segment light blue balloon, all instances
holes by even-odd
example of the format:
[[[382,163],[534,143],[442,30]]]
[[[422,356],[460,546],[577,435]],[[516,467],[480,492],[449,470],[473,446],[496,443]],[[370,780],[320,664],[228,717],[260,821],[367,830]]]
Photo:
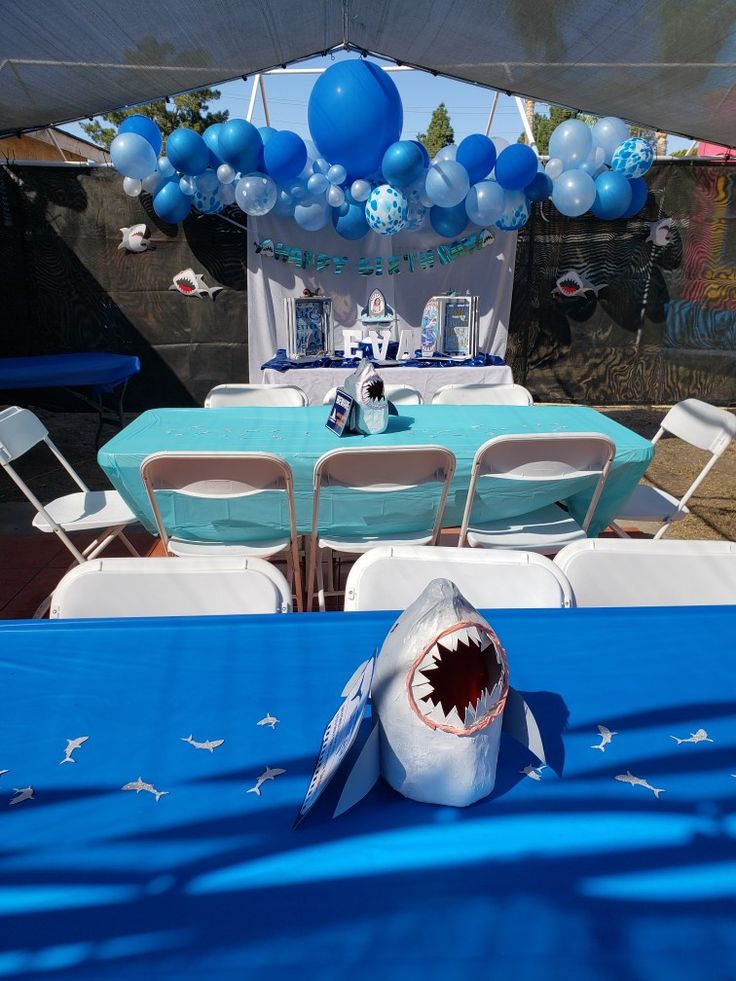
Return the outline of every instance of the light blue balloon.
[[[549,141],[549,157],[562,159],[566,169],[578,168],[588,156],[592,146],[592,136],[591,129],[581,120],[573,118],[564,121],[557,126],[551,135]]]
[[[167,179],[171,177],[176,173],[174,168],[166,156],[163,156],[158,159],[158,170],[162,177]]]
[[[223,210],[224,204],[220,197],[219,192],[221,185],[217,181],[214,190],[209,190],[203,191],[198,188],[193,197],[193,206],[199,211],[204,214],[216,214]]]
[[[300,203],[295,207],[294,214],[294,219],[297,225],[306,231],[320,231],[327,223],[331,214],[331,210],[324,199],[320,202]]]
[[[117,135],[111,144],[110,152],[113,165],[123,176],[142,179],[147,177],[157,170],[158,159],[154,150],[149,141],[134,131]]]
[[[382,235],[391,235],[401,230],[406,224],[408,212],[408,203],[406,197],[398,190],[387,184],[382,184],[375,188],[371,193],[365,205],[365,218],[372,230]]]
[[[522,190],[506,190],[504,194],[504,207],[501,215],[495,223],[498,228],[504,231],[515,231],[522,227],[529,219],[529,202]]]
[[[350,191],[352,198],[357,202],[362,202],[367,201],[372,189],[370,182],[362,179],[357,179],[351,183]]]
[[[403,230],[410,231],[417,231],[425,226],[428,213],[428,209],[424,206],[418,198],[408,201],[407,219]]]
[[[551,197],[553,203],[559,212],[568,217],[577,217],[588,211],[594,203],[596,194],[596,186],[590,175],[579,169],[573,169],[564,172],[554,183]]]
[[[654,151],[652,145],[647,141],[639,137],[635,137],[624,141],[615,151],[611,160],[611,169],[629,179],[641,178],[650,168],[654,159]]]
[[[324,158],[320,157],[315,160],[314,169],[314,173],[319,173],[325,175],[329,172],[331,164]]]
[[[182,176],[179,182],[180,190],[186,195],[190,196],[194,195],[197,189],[196,179],[188,176]]]
[[[332,207],[340,207],[345,200],[345,193],[343,189],[336,185],[330,184],[327,190],[326,195],[327,203]]]
[[[271,211],[277,200],[278,190],[276,183],[266,174],[255,172],[245,175],[237,184],[235,190],[236,201],[241,210],[250,215],[256,217],[264,215]]]
[[[235,201],[235,188],[234,183],[230,182],[226,184],[221,184],[218,191],[218,197],[224,207],[234,203]]]
[[[456,144],[453,143],[441,148],[434,157],[434,162],[439,161],[455,161],[458,148]]]
[[[315,173],[307,180],[307,188],[310,194],[315,195],[324,194],[327,189],[330,185],[326,176],[322,173]]]
[[[167,180],[160,174],[158,170],[155,171],[142,180],[142,190],[143,190],[154,196]]]
[[[481,227],[494,224],[502,215],[505,205],[504,189],[495,181],[481,181],[471,187],[465,200],[466,213],[471,222]]]
[[[206,196],[215,194],[219,189],[219,181],[217,175],[212,171],[208,170],[197,178],[196,183],[198,192]]]
[[[309,194],[305,180],[298,180],[291,183],[287,188],[289,195],[297,202],[304,200]]]
[[[592,137],[594,145],[600,147],[604,150],[604,162],[610,164],[614,152],[619,145],[629,138],[630,132],[628,125],[616,117],[603,117],[596,122],[592,129]]]
[[[432,164],[427,173],[425,184],[426,194],[433,204],[446,208],[453,207],[463,201],[469,190],[470,185],[467,171],[462,165],[451,159],[445,159]]]
[[[335,164],[329,168],[326,176],[329,182],[334,185],[342,185],[345,181],[347,177],[347,173],[345,167],[340,164]]]

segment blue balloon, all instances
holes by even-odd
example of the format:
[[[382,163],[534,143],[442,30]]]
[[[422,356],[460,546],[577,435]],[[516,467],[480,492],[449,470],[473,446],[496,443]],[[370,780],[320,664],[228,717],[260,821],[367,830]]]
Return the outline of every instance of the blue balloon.
[[[158,127],[154,121],[148,117],[139,114],[135,114],[128,117],[123,121],[118,130],[118,134],[131,133],[135,133],[141,136],[149,142],[158,157],[162,146],[162,136]]]
[[[166,147],[167,157],[176,170],[187,175],[196,176],[202,174],[207,168],[210,162],[210,155],[209,148],[200,134],[192,130],[184,128],[178,128],[168,136]]]
[[[280,189],[277,199],[272,211],[276,215],[284,217],[293,217],[296,202],[290,194],[286,190]]]
[[[329,213],[331,209],[327,205],[324,199],[320,202],[299,203],[295,208],[294,215],[294,220],[303,230],[310,231],[319,231],[325,226],[330,217]]]
[[[556,180],[553,187],[552,198],[553,203],[559,212],[568,217],[577,217],[589,210],[595,201],[596,193],[596,185],[590,175],[576,168],[564,172]]]
[[[630,179],[641,177],[650,169],[654,159],[654,151],[652,145],[647,141],[638,137],[633,137],[623,142],[614,152],[611,161],[611,169]]]
[[[621,218],[631,204],[632,192],[630,182],[623,175],[613,172],[604,172],[595,179],[596,195],[591,211],[596,217],[606,220],[614,220]]]
[[[261,126],[263,127],[258,127],[258,131],[261,136],[264,147],[271,137],[278,132],[275,128],[268,126]]]
[[[413,140],[409,142],[413,142],[419,149],[422,154],[423,160],[423,165],[425,169],[429,167],[430,163],[430,157],[428,152],[425,146],[419,140]]]
[[[207,145],[210,152],[210,165],[214,170],[224,162],[219,149],[219,135],[223,127],[223,123],[216,123],[207,127],[202,135],[204,140]]]
[[[546,173],[539,171],[528,185],[524,189],[524,193],[529,200],[535,202],[541,202],[549,198],[552,192],[553,186],[553,182]]]
[[[222,125],[218,139],[219,150],[222,159],[243,174],[257,172],[264,144],[259,131],[250,123],[243,119],[232,119]]]
[[[461,234],[469,223],[464,201],[454,206],[446,208],[434,205],[429,212],[430,223],[435,232],[446,238],[452,238]]]
[[[464,200],[469,190],[470,186],[467,172],[464,167],[453,160],[441,160],[431,165],[427,173],[425,184],[426,195],[432,203],[443,208],[453,208]]]
[[[393,186],[403,188],[417,181],[424,172],[424,159],[419,149],[413,141],[397,141],[387,148],[383,156],[381,167],[385,181]]]
[[[156,214],[163,220],[172,224],[176,224],[184,220],[190,213],[193,198],[182,193],[178,179],[174,178],[163,185],[153,197],[153,208]]]
[[[521,190],[531,183],[538,171],[538,159],[534,151],[528,145],[517,143],[504,148],[497,158],[495,166],[495,177],[498,183],[507,190]]]
[[[481,134],[472,134],[461,141],[457,149],[455,160],[464,166],[468,172],[470,183],[474,184],[483,180],[489,175],[496,162],[496,150],[494,144],[488,137]]]
[[[383,235],[392,235],[401,230],[406,224],[408,212],[408,201],[402,192],[387,184],[382,184],[375,188],[371,193],[365,205],[365,217],[372,230]]]
[[[150,143],[144,137],[132,132],[117,135],[113,140],[110,148],[112,164],[118,171],[126,177],[141,179],[147,178],[157,172],[158,164],[158,159]]]
[[[339,208],[333,209],[332,221],[336,231],[344,239],[354,241],[361,239],[368,233],[369,227],[365,215],[365,207],[363,203],[352,203],[347,205],[347,212],[342,216]]]
[[[496,226],[503,231],[514,231],[524,226],[529,218],[529,203],[522,190],[506,190],[504,194],[504,208],[502,214],[496,222]]]
[[[649,188],[643,178],[638,178],[630,179],[631,190],[632,192],[631,203],[621,217],[624,218],[629,218],[633,217],[639,213],[646,202]]]
[[[285,183],[299,176],[307,161],[307,150],[303,140],[296,133],[286,130],[271,133],[263,147],[263,159],[265,171],[275,180],[279,183]]]
[[[333,164],[343,164],[349,181],[372,174],[380,168],[384,153],[389,146],[399,140],[403,124],[403,111],[399,92],[390,76],[375,64],[361,59],[334,63],[319,77],[312,90],[308,105],[308,121],[311,135],[321,155]]]

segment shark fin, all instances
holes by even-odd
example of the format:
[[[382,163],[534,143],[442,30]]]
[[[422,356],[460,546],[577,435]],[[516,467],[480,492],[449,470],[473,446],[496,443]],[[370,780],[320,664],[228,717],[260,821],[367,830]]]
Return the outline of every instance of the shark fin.
[[[380,739],[379,726],[375,725],[361,751],[347,779],[333,816],[338,817],[358,802],[370,791],[380,777]]]
[[[546,763],[543,741],[538,725],[528,705],[517,691],[510,687],[503,715],[503,731],[510,735],[526,748],[528,748],[541,763]]]

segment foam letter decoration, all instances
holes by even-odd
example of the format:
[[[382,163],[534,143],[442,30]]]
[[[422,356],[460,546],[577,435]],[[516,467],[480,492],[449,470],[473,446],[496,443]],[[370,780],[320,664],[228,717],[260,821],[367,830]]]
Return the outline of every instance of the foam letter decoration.
[[[363,353],[358,347],[358,343],[363,339],[363,333],[361,329],[342,329],[343,341],[344,358],[363,358]]]
[[[374,357],[380,360],[386,360],[387,356],[388,345],[391,337],[391,329],[377,331],[372,329],[368,331],[368,336],[373,348]]]

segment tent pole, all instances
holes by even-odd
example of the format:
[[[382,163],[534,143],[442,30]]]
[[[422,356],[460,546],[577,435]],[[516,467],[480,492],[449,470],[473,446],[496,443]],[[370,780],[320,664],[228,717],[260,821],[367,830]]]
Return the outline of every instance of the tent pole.
[[[270,126],[270,116],[267,104],[265,85],[263,75],[259,75],[259,87],[263,104],[264,114],[266,126]]]
[[[260,81],[261,77],[260,73],[256,73],[253,78],[248,107],[246,114],[246,120],[252,123],[252,119]]]
[[[486,126],[485,135],[490,136],[492,126],[499,99],[499,94],[497,90],[494,94],[493,100]]]
[[[522,122],[529,146],[533,149],[538,157],[539,155],[537,147],[530,122],[526,113],[523,101],[519,96],[515,96],[515,101],[520,118]]]

